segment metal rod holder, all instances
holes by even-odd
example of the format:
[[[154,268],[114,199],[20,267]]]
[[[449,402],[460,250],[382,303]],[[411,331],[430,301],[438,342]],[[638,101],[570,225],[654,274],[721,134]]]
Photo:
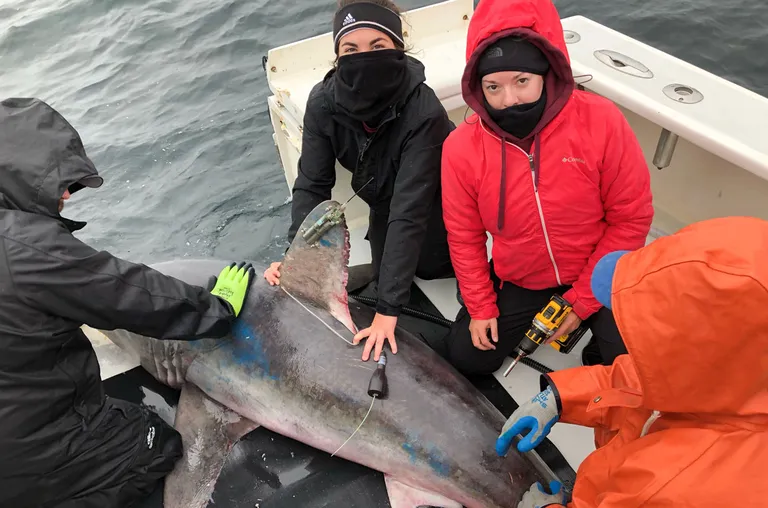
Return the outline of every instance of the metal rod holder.
[[[679,136],[664,128],[661,133],[653,160],[653,164],[660,170],[669,166],[673,156]]]

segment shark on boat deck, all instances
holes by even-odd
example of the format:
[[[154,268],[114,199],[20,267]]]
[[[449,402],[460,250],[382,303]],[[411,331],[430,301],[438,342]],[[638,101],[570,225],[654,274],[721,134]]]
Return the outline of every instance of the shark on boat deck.
[[[387,355],[388,397],[373,401],[366,389],[377,363],[360,361],[360,349],[351,342],[359,325],[372,322],[373,309],[347,300],[349,233],[343,218],[311,246],[298,233],[282,262],[280,286],[271,286],[257,275],[231,335],[221,340],[162,341],[119,330],[102,332],[112,341],[138,356],[143,367],[162,383],[182,390],[174,425],[183,437],[184,455],[165,482],[164,503],[167,508],[201,508],[207,506],[219,475],[233,444],[258,426],[384,473],[392,508],[414,508],[425,505],[442,507],[497,508],[515,506],[533,483],[557,478],[536,453],[520,454],[513,448],[506,457],[498,457],[493,446],[506,418],[470,383],[417,337],[399,327],[395,330],[399,353]],[[191,284],[203,286],[229,262],[224,260],[181,260],[156,264],[153,268]],[[305,219],[301,232],[316,222],[336,202],[326,201],[317,206]]]

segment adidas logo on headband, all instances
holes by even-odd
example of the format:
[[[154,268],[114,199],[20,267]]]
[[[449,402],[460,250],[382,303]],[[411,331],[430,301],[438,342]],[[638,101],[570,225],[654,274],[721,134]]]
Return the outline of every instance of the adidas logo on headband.
[[[368,2],[361,2],[348,5],[338,10],[334,17],[333,34],[335,50],[338,55],[339,40],[346,34],[361,29],[372,29],[380,31],[390,36],[395,45],[401,49],[405,46],[403,38],[402,23],[400,15],[383,6]]]

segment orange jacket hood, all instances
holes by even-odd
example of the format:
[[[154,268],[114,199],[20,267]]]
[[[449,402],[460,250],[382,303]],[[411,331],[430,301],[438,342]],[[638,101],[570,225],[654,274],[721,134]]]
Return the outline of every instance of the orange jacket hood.
[[[462,79],[462,94],[466,103],[499,137],[512,141],[520,141],[501,129],[490,117],[485,109],[482,90],[476,72],[477,63],[484,50],[499,39],[513,35],[525,37],[542,51],[549,60],[551,68],[545,78],[545,85],[547,92],[547,103],[540,122],[526,138],[532,138],[562,110],[574,90],[574,81],[559,15],[551,0],[480,0],[469,23],[466,51],[467,62]]]
[[[612,286],[611,304],[617,324],[640,379],[645,407],[665,412],[735,415],[768,415],[768,270],[768,221],[748,217],[729,217],[700,222],[687,227],[673,235],[661,238],[644,248],[624,255],[617,263]]]

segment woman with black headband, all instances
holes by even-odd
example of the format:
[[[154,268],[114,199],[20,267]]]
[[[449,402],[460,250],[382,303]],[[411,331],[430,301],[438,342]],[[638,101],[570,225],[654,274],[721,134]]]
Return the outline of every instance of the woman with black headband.
[[[475,112],[450,135],[444,146],[442,173],[444,213],[452,258],[464,305],[447,340],[450,360],[462,373],[487,374],[497,370],[520,342],[536,314],[558,293],[573,309],[552,339],[576,329],[584,322],[591,330],[596,341],[582,358],[585,363],[611,364],[616,356],[627,352],[610,310],[598,303],[589,286],[594,265],[607,251],[640,249],[645,243],[653,217],[649,170],[637,139],[618,107],[608,100],[588,92],[576,90],[559,15],[551,0],[481,0],[468,25],[467,62],[462,79],[462,94],[468,106]],[[492,263],[487,259],[487,231],[493,238]]]
[[[370,207],[368,235],[377,285],[376,315],[370,327],[362,330],[355,337],[354,343],[368,337],[362,357],[365,361],[375,346],[374,361],[378,359],[387,338],[393,353],[397,351],[394,332],[400,310],[408,301],[414,275],[426,280],[453,276],[442,213],[440,185],[440,165],[443,142],[454,126],[433,90],[426,85],[424,65],[405,53],[401,18],[397,7],[388,0],[342,0],[334,18],[333,32],[337,63],[311,91],[304,116],[302,150],[293,190],[291,240],[310,211],[324,200],[330,199],[335,182],[335,161],[352,173],[351,187]],[[270,284],[279,284],[279,263],[274,263],[264,274]]]

